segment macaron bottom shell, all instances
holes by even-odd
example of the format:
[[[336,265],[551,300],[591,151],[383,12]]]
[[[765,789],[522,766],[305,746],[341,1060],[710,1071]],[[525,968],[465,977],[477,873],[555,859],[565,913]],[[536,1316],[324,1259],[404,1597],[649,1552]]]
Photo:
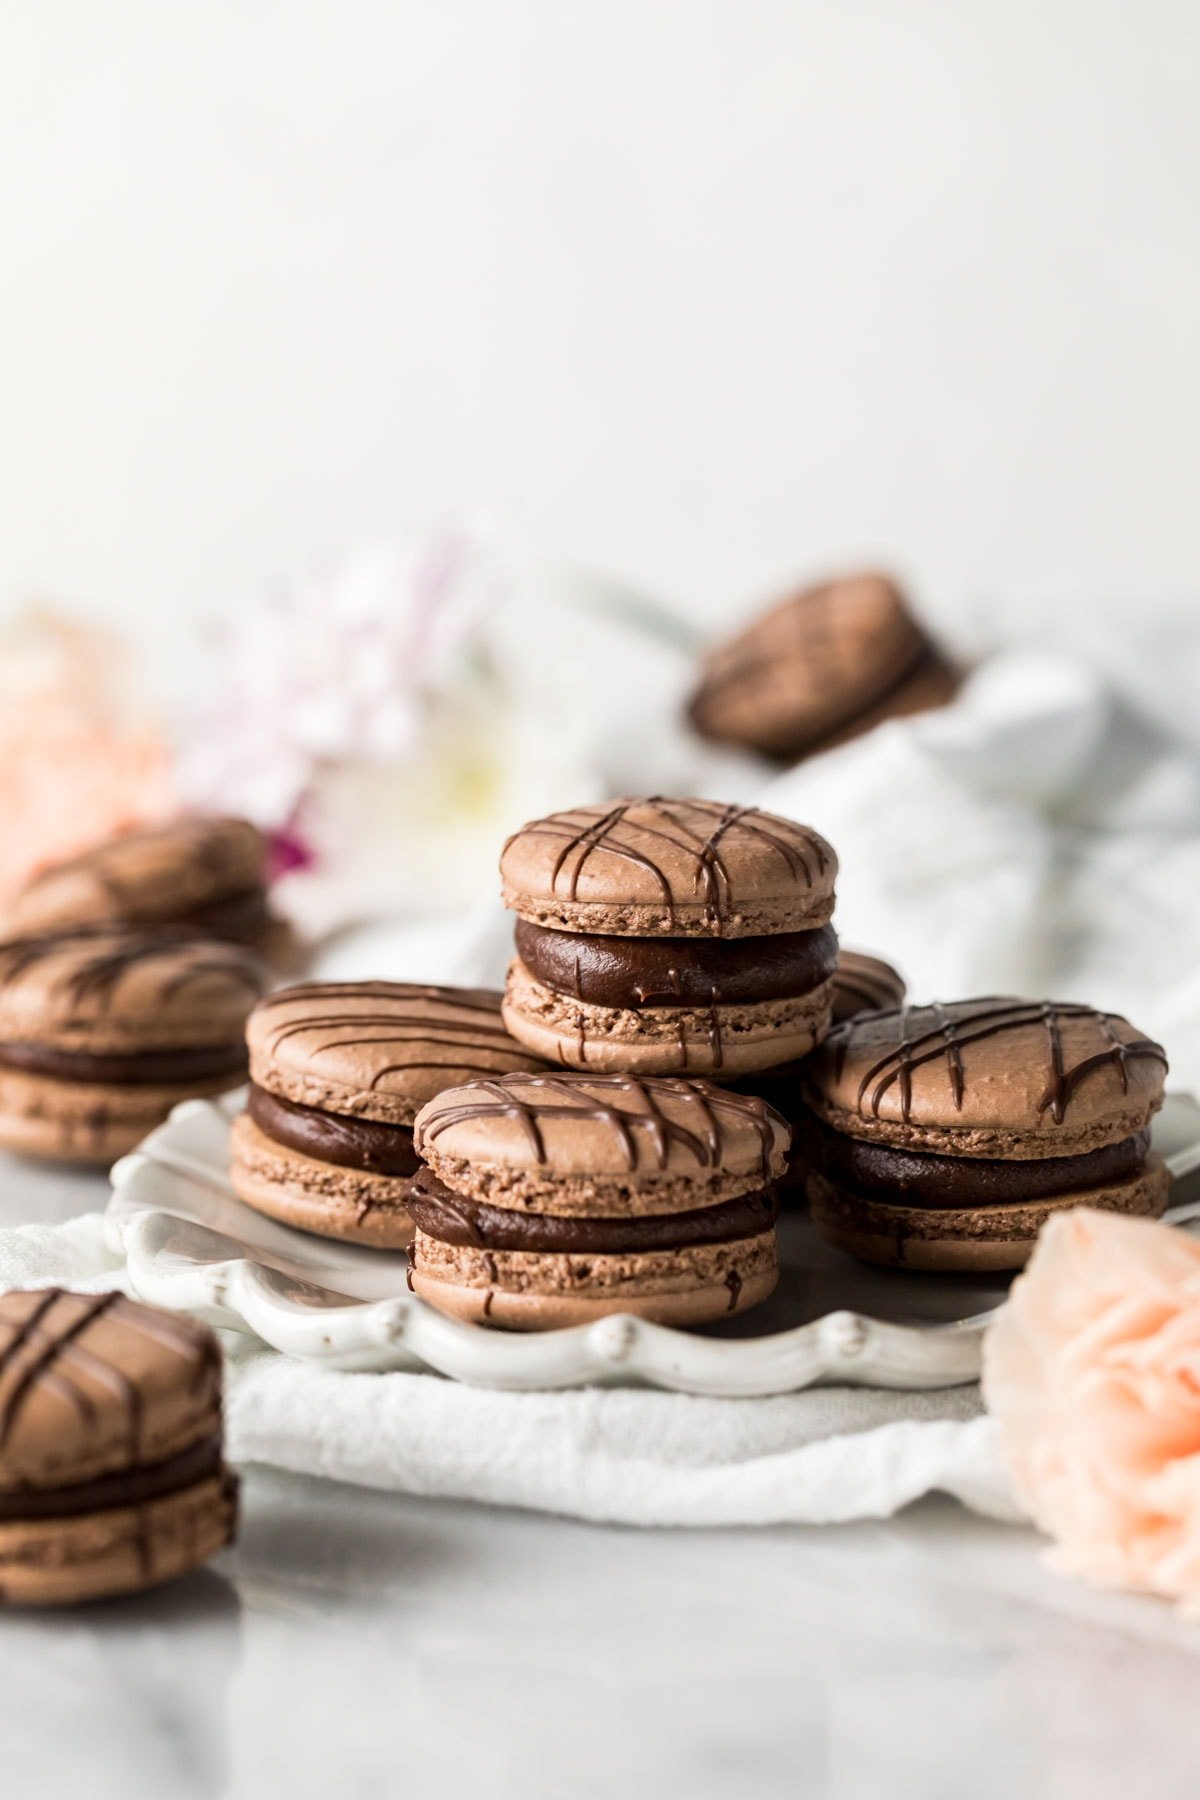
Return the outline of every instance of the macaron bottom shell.
[[[229,1471],[223,1471],[178,1491],[141,1504],[52,1519],[13,1520],[0,1524],[0,1604],[42,1606],[66,1605],[140,1591],[174,1578],[201,1564],[234,1541],[237,1512],[237,1481]]]
[[[834,994],[832,977],[803,995],[754,1003],[614,1008],[578,1001],[539,982],[518,958],[509,969],[503,1015],[509,1034],[545,1060],[584,1072],[711,1077],[722,1080],[763,1070],[807,1056],[830,1027]]]
[[[1161,1158],[1151,1153],[1139,1174],[1130,1180],[1040,1200],[954,1209],[923,1207],[868,1199],[839,1187],[817,1172],[809,1173],[807,1190],[813,1224],[825,1241],[859,1261],[877,1266],[922,1272],[979,1273],[1016,1271],[1027,1262],[1042,1226],[1052,1214],[1081,1206],[1150,1218],[1160,1218],[1168,1203],[1171,1176]]]
[[[666,1325],[691,1327],[735,1315],[768,1298],[779,1279],[774,1229],[747,1239],[654,1252],[611,1254],[578,1254],[488,1251],[446,1244],[419,1232],[413,1245],[411,1289],[439,1311],[461,1320],[522,1331],[546,1331],[580,1325],[614,1314],[628,1314]]]
[[[404,1248],[412,1241],[413,1225],[405,1205],[411,1177],[374,1174],[306,1156],[269,1138],[246,1113],[233,1121],[230,1178],[237,1196],[253,1209],[281,1223],[334,1239],[386,1249]]]

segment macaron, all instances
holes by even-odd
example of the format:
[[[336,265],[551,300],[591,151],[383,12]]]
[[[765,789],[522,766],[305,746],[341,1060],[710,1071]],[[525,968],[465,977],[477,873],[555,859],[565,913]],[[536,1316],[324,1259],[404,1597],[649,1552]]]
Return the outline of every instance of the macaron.
[[[236,1527],[237,1483],[223,1459],[221,1355],[214,1333],[188,1317],[135,1303],[118,1293],[86,1295],[51,1289],[0,1296],[0,1604],[61,1605],[135,1591],[171,1579],[205,1561],[232,1541]]]
[[[66,930],[0,943],[0,1146],[32,1156],[104,1164],[132,1148],[183,1099],[218,1094],[239,1085],[245,1075],[244,1020],[266,985],[266,968],[245,948],[180,932],[123,926],[99,926],[89,930]]]
[[[921,626],[899,588],[885,576],[867,573],[834,579],[796,593],[753,619],[743,630],[709,650],[688,710],[692,724],[701,735],[790,763],[832,747],[886,720],[942,705],[954,696],[961,679]]]
[[[449,1085],[546,1066],[509,1036],[501,1020],[501,996],[488,990],[374,981],[353,983],[306,983],[279,990],[259,1003],[246,1025],[251,1078],[247,1110],[233,1122],[231,1181],[241,1200],[274,1219],[326,1236],[385,1248],[406,1246],[414,1230],[406,1204],[411,1180],[421,1165],[413,1144],[413,1123],[423,1105]]]
[[[827,1240],[867,1263],[918,1270],[1003,1271],[1023,1265],[1042,1225],[1051,1214],[1079,1205],[1156,1218],[1166,1207],[1170,1175],[1149,1146],[1149,1123],[1162,1102],[1167,1063],[1165,1052],[1122,1017],[1081,1004],[990,998],[861,1015],[834,1029],[800,1074],[814,1122],[799,1144],[810,1171],[808,1189],[814,1223]]]
[[[415,1145],[429,1167],[415,1182],[410,1203],[417,1229],[410,1253],[410,1286],[433,1307],[459,1319],[522,1331],[578,1325],[617,1312],[674,1325],[697,1325],[743,1311],[767,1297],[777,1281],[774,1181],[783,1169],[788,1127],[765,1103],[694,1080],[563,1073],[537,1076],[514,1075],[447,1090],[422,1109],[415,1126]]]
[[[809,1115],[800,1080],[806,1063],[802,1060],[745,1077],[733,1084],[740,1092],[755,1093],[770,1103],[783,1117],[792,1131],[792,1144],[786,1169],[778,1185],[783,1208],[805,1203],[808,1171],[804,1157],[805,1125]],[[835,1023],[868,1011],[877,1011],[897,1006],[904,999],[905,983],[896,970],[881,959],[840,948],[833,983],[833,1019]]]
[[[833,986],[833,1022],[840,1023],[861,1013],[895,1009],[904,1001],[906,990],[904,979],[895,968],[881,958],[839,947]]]
[[[654,797],[583,806],[528,823],[507,841],[500,863],[505,904],[519,916],[504,1005],[505,1022],[513,1036],[549,1061],[597,1073],[678,1074],[729,1079],[806,1055],[829,1025],[838,945],[831,923],[838,861],[831,846],[812,828],[762,810],[704,800]]]
[[[185,817],[159,828],[131,832],[107,839],[72,859],[42,871],[24,888],[10,909],[6,926],[13,935],[104,923],[183,925],[204,935],[250,946],[274,957],[287,930],[269,908],[266,884],[267,844],[263,834],[247,820],[228,817]]]

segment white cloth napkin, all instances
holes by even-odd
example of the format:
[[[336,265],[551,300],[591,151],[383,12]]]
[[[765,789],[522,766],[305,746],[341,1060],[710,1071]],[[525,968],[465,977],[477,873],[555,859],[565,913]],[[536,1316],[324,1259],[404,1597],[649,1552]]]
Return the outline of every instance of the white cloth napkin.
[[[936,1488],[993,1517],[1018,1518],[990,1422],[982,1415],[976,1386],[920,1395],[836,1387],[759,1400],[716,1400],[644,1390],[602,1388],[555,1393],[503,1393],[471,1388],[425,1374],[351,1375],[315,1369],[227,1334],[227,1428],[230,1457],[398,1492],[514,1505],[592,1520],[647,1526],[747,1525],[786,1522],[816,1524],[887,1515]],[[106,1246],[99,1216],[87,1215],[56,1226],[25,1225],[0,1232],[0,1289],[61,1284],[92,1292],[124,1284],[122,1264]]]

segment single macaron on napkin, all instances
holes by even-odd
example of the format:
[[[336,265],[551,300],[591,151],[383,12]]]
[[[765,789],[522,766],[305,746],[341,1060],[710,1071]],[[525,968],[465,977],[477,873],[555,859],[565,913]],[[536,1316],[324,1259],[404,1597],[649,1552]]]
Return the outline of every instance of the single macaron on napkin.
[[[880,958],[839,947],[833,986],[833,1022],[840,1023],[861,1013],[895,1009],[903,1003],[906,991],[904,979],[893,966]]]
[[[528,823],[507,842],[500,862],[505,904],[519,916],[503,1014],[511,1034],[546,1059],[586,1071],[698,1075],[729,1079],[806,1055],[830,1022],[838,941],[831,925],[838,862],[832,847],[813,829],[765,811],[703,800],[654,797],[580,807]]]
[[[756,617],[745,629],[710,650],[688,712],[694,726],[704,737],[754,750],[782,761],[794,761],[832,747],[891,717],[907,715],[946,703],[955,693],[961,678],[937,650],[893,582],[879,574],[862,574],[837,579],[803,590]]]
[[[90,930],[68,930],[0,943],[0,1146],[29,1155],[91,1163],[109,1162],[133,1147],[183,1099],[222,1093],[245,1079],[246,1055],[243,1035],[246,1016],[267,985],[265,968],[249,950],[180,932],[103,925]]]
[[[1025,1263],[1042,1224],[1052,1213],[1079,1205],[1155,1217],[1166,1207],[1170,1178],[1162,1159],[1149,1150],[1149,1123],[1163,1100],[1166,1054],[1121,1017],[1081,1004],[990,998],[862,1015],[834,1029],[801,1073],[802,1086],[815,1120],[798,1147],[810,1169],[809,1195],[814,1223],[827,1240],[866,1262],[920,1270],[1007,1271]]]
[[[406,1203],[411,1179],[421,1165],[413,1145],[413,1123],[422,1106],[444,1088],[479,1078],[546,1066],[509,1036],[501,1020],[501,996],[493,991],[373,981],[349,983],[306,983],[279,990],[258,1004],[246,1025],[252,1083],[246,1111],[234,1121],[231,1180],[241,1200],[276,1219],[323,1235],[386,1248],[406,1246],[413,1234]]]
[[[0,1296],[0,1604],[59,1605],[139,1590],[184,1573],[233,1541],[238,1487],[222,1456],[222,1360],[214,1333],[194,1320],[130,1301],[118,1293],[86,1295],[48,1289]]]
[[[267,843],[261,832],[247,820],[228,817],[184,817],[159,828],[134,831],[104,840],[71,860],[44,870],[29,883],[10,908],[6,925],[11,934],[24,934],[97,923],[173,924],[273,954],[287,929],[270,911],[266,888]]]
[[[763,1102],[697,1081],[565,1073],[502,1078],[448,1090],[424,1107],[416,1122],[415,1144],[430,1168],[415,1181],[410,1203],[418,1230],[410,1253],[410,1286],[436,1309],[465,1320],[526,1331],[577,1325],[618,1311],[673,1325],[696,1325],[742,1311],[768,1297],[777,1280],[774,1182],[783,1169],[789,1136],[785,1123]]]

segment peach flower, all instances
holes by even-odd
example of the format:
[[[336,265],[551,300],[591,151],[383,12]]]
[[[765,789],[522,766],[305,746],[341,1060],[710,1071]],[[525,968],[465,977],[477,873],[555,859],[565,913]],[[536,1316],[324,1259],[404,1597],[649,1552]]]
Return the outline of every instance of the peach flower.
[[[1055,1540],[1054,1566],[1101,1585],[1137,1588],[1177,1599],[1190,1613],[1200,1612],[1200,1241],[1159,1223],[1081,1208],[1053,1217],[1043,1230],[1034,1255],[984,1342],[984,1397],[998,1425],[1015,1487],[1037,1525]]]
[[[39,868],[68,857],[107,835],[164,817],[176,808],[169,745],[157,724],[137,709],[120,647],[113,639],[48,612],[30,612],[0,635],[0,817],[5,823],[0,845],[0,907]]]

